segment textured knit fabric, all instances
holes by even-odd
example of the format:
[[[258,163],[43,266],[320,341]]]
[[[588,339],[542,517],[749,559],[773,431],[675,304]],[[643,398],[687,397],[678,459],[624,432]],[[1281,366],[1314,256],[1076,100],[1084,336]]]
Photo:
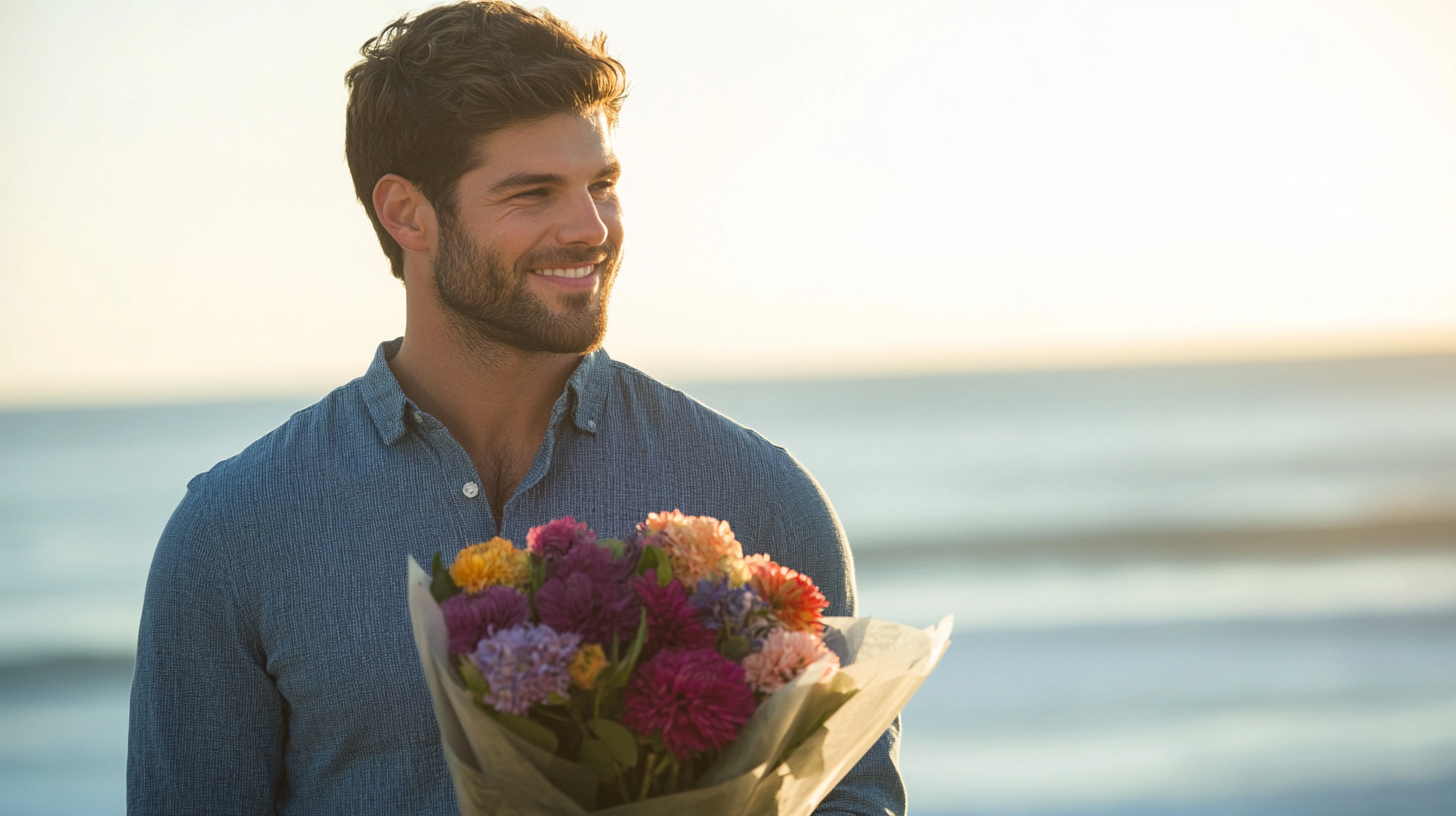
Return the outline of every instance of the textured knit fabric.
[[[194,478],[161,537],[148,579],[131,702],[127,808],[131,814],[454,814],[458,813],[409,622],[406,595],[406,555],[426,565],[437,550],[448,562],[465,546],[500,534],[523,546],[528,528],[569,514],[605,536],[624,537],[650,512],[675,509],[729,520],[744,547],[812,576],[831,602],[828,615],[855,614],[853,566],[841,527],[814,480],[783,449],[599,351],[584,358],[554,406],[547,433],[527,475],[496,521],[470,459],[440,423],[407,400],[387,365],[399,340],[381,345],[366,375],[335,391],[235,457]],[[823,804],[819,813],[902,814],[906,805],[897,762],[898,726],[890,730]]]

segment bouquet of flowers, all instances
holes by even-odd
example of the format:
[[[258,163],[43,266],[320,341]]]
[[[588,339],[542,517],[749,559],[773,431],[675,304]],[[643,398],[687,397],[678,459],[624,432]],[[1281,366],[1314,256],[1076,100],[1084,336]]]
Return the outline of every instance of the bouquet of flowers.
[[[940,657],[949,631],[948,618],[932,633],[866,619],[823,618],[828,602],[808,577],[759,555],[745,557],[727,521],[674,513],[651,513],[628,540],[603,539],[570,516],[530,529],[524,550],[502,537],[465,548],[447,569],[437,552],[430,577],[411,559],[410,613],[462,813],[669,813],[692,807],[715,813],[808,813],[877,739]]]

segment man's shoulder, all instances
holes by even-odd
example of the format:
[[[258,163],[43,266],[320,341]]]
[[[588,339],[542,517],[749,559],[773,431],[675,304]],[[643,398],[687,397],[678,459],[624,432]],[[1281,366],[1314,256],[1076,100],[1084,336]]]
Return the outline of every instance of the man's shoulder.
[[[679,443],[726,449],[797,471],[801,468],[787,451],[758,432],[706,405],[684,391],[662,382],[630,365],[611,359],[612,373],[616,386],[613,398],[626,418],[638,425],[641,431]]]
[[[289,419],[236,454],[194,477],[188,484],[189,495],[206,496],[213,503],[256,497],[260,491],[274,491],[296,480],[297,475],[326,467],[375,434],[359,392],[359,379],[335,389],[317,402],[292,414]]]

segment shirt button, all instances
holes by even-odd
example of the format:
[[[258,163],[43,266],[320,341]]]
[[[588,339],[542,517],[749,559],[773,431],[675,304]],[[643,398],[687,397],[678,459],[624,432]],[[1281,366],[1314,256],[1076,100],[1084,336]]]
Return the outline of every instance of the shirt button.
[[[462,488],[463,495],[468,498],[475,498],[479,493],[479,485],[472,481],[464,484]]]
[[[424,418],[423,412],[418,411],[413,412],[413,416],[416,422],[422,422]]]
[[[597,426],[596,421],[589,419],[586,424],[589,430],[595,431]]]

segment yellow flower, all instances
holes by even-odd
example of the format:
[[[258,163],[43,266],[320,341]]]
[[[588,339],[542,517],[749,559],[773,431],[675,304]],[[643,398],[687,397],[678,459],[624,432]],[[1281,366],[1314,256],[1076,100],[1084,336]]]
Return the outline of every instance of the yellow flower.
[[[568,669],[573,685],[585,690],[592,688],[602,670],[606,667],[607,663],[602,647],[598,644],[589,643],[582,646],[577,652],[570,663]]]
[[[517,550],[509,540],[497,536],[488,542],[475,544],[461,551],[448,570],[456,584],[468,592],[479,592],[487,586],[500,585],[519,587],[527,583],[530,573],[529,554],[522,550]]]

